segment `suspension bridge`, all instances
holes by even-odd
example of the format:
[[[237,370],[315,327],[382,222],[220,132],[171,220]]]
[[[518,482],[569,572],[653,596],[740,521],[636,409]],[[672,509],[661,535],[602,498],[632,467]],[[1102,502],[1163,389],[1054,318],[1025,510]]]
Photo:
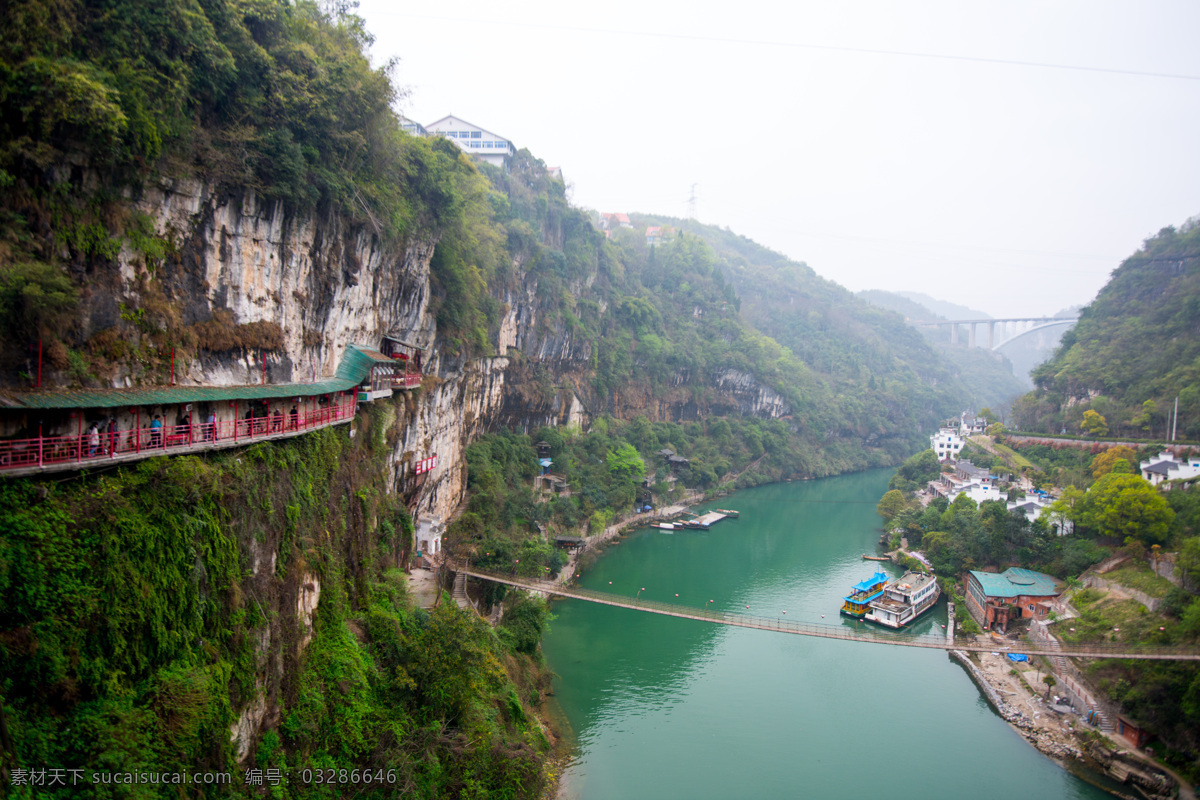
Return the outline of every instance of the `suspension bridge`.
[[[718,624],[806,636],[898,646],[971,652],[1005,652],[1062,657],[1200,661],[1200,648],[1119,642],[1059,643],[1053,645],[1031,641],[1012,642],[1008,640],[979,642],[975,640],[956,640],[951,633],[932,635],[913,635],[902,631],[888,632],[869,626],[858,628],[801,622],[787,619],[780,614],[774,617],[687,606],[590,590],[475,568],[465,564],[449,564],[449,568],[459,574],[536,592],[649,613]]]

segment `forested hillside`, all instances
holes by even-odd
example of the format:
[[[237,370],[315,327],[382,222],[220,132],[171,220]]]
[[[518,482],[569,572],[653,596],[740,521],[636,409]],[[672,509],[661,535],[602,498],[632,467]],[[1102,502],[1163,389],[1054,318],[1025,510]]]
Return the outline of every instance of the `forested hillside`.
[[[821,278],[808,267],[732,232],[690,220],[633,215],[638,223],[669,225],[701,238],[714,249],[719,266],[738,295],[743,318],[806,363],[840,410],[843,429],[852,436],[884,435],[890,426],[927,431],[944,419],[968,408],[1002,404],[1020,391],[1020,385],[1002,363],[986,356],[954,358],[933,346],[898,314],[866,302],[835,283]]]
[[[964,337],[958,345],[952,345],[949,328],[925,327],[918,331],[955,370],[960,380],[972,393],[975,409],[1005,407],[1029,387],[1008,357],[1001,352],[990,352],[980,347],[968,348]],[[896,293],[877,290],[867,290],[858,293],[859,297],[872,305],[897,312],[909,320],[924,320],[933,321],[946,318],[918,301],[926,296],[915,293]],[[946,303],[936,303],[939,307],[963,313],[954,319],[985,319],[986,314]]]
[[[1033,372],[1037,389],[1022,398],[1013,409],[1014,422],[1021,430],[1080,433],[1085,412],[1094,411],[1104,418],[1109,435],[1167,439],[1175,400],[1179,401],[1178,432],[1179,438],[1200,439],[1200,225],[1193,219],[1179,228],[1165,227],[1118,267],[1094,301],[1081,312],[1079,323],[1065,335],[1054,357]]]

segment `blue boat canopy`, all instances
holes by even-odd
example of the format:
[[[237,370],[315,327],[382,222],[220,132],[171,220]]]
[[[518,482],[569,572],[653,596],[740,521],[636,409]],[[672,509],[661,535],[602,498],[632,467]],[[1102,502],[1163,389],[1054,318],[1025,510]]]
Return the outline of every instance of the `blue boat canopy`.
[[[888,579],[886,574],[882,572],[876,572],[872,578],[866,579],[852,587],[853,592],[863,592],[870,591],[880,584],[886,583]]]

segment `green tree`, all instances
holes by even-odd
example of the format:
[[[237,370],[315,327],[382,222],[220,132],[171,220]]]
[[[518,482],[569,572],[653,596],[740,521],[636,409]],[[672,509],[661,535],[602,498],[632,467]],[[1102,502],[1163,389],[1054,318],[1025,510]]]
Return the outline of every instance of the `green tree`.
[[[1157,416],[1157,407],[1155,401],[1151,399],[1146,399],[1142,404],[1140,412],[1130,420],[1131,424],[1146,432],[1149,432]]]
[[[891,522],[907,505],[903,495],[898,489],[892,489],[885,493],[877,506],[877,513],[887,522]]]
[[[1087,492],[1082,505],[1082,522],[1088,528],[1103,536],[1115,537],[1125,541],[1138,541],[1147,546],[1164,543],[1175,514],[1166,501],[1147,481],[1137,475],[1110,473],[1102,478]]]
[[[932,449],[927,449],[908,458],[897,469],[896,473],[889,482],[889,489],[899,489],[903,491],[912,491],[939,476],[941,467],[936,454]]]
[[[1108,434],[1108,427],[1106,419],[1100,414],[1092,409],[1088,409],[1084,413],[1080,426],[1088,435],[1095,436],[1103,436]]]
[[[628,482],[636,482],[642,480],[645,474],[645,464],[637,450],[628,443],[622,443],[618,448],[608,450],[606,459],[609,470],[613,477]]]
[[[1071,530],[1080,520],[1086,493],[1074,486],[1068,486],[1057,499],[1043,512],[1043,516],[1047,517],[1052,525],[1056,525],[1062,530]]]
[[[1098,479],[1113,471],[1117,462],[1123,460],[1129,465],[1136,462],[1137,454],[1132,448],[1125,446],[1117,446],[1106,450],[1095,457],[1092,463],[1092,472],[1094,477]]]
[[[0,268],[0,328],[16,339],[34,339],[46,332],[59,331],[72,319],[78,304],[78,291],[63,270],[43,263],[12,263]]]
[[[1200,576],[1200,537],[1191,537],[1182,541],[1177,559],[1177,567],[1185,585],[1194,585]]]

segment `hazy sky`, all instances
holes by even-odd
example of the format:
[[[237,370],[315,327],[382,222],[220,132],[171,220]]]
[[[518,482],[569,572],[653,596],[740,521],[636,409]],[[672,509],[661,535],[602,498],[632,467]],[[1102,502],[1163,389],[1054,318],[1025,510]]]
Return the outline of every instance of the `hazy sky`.
[[[444,4],[362,0],[359,10],[375,38],[373,60],[400,59],[394,77],[409,93],[399,110],[423,124],[452,113],[507,138],[564,172],[574,204],[603,211],[632,211],[687,216],[693,183],[697,219],[726,227],[799,260],[846,287],[921,291],[999,316],[1045,314],[1090,301],[1118,263],[1152,234],[1200,212],[1200,2],[1173,2],[1020,2],[806,2],[615,1],[586,4],[463,1]]]

